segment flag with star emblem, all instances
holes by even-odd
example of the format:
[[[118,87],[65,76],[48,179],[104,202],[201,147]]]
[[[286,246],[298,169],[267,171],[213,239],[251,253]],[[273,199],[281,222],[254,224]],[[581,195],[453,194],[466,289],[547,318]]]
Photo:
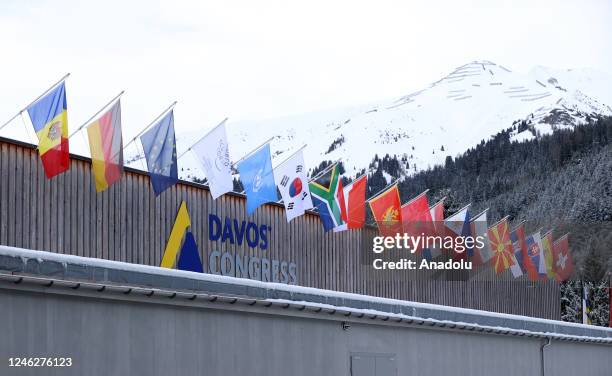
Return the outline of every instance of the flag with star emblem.
[[[46,177],[50,179],[57,175],[66,171],[70,168],[68,134],[66,93],[64,81],[50,92],[28,107],[27,111],[35,131],[39,140],[38,149],[45,173]]]
[[[275,202],[277,199],[277,193],[274,178],[271,160],[270,145],[266,144],[241,162],[237,166],[247,199],[247,214],[250,215],[254,213],[257,208],[267,202]]]
[[[379,231],[382,236],[394,236],[402,231],[401,201],[397,184],[396,184],[381,194],[368,201],[374,218],[378,225]]]
[[[171,110],[150,129],[141,136],[140,140],[143,148],[152,185],[156,196],[160,195],[164,191],[178,182],[178,173],[173,111]]]
[[[303,154],[301,150],[279,165],[274,170],[274,176],[276,184],[281,194],[286,211],[287,223],[294,218],[304,214],[305,210],[313,208],[313,206],[305,171]]]
[[[506,217],[488,229],[488,233],[489,241],[494,255],[493,258],[494,267],[497,274],[501,273],[509,268],[514,264],[513,259],[513,246],[510,237],[509,225]]]
[[[572,258],[569,249],[568,233],[560,238],[553,242],[553,266],[555,274],[556,280],[560,282],[567,280],[572,275],[574,270],[574,266]]]

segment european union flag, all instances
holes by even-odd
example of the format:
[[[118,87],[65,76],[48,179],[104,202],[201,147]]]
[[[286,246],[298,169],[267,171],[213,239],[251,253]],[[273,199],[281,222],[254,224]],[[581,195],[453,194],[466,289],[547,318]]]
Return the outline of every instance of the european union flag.
[[[266,145],[243,161],[237,167],[240,175],[240,179],[244,187],[247,198],[247,214],[250,215],[261,205],[267,202],[275,202],[277,199],[277,193],[273,173],[269,143]]]
[[[165,190],[178,182],[178,175],[176,145],[175,136],[173,111],[170,112],[155,124],[152,128],[142,135],[140,139],[143,147],[148,169],[155,194],[157,196]]]

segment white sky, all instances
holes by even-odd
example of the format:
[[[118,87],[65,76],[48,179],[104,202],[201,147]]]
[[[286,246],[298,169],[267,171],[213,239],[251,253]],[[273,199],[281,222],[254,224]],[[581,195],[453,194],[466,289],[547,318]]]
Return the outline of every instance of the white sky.
[[[175,114],[177,131],[210,128],[227,115],[232,120],[272,118],[290,114],[371,102],[407,94],[442,77],[458,66],[476,59],[487,59],[518,71],[528,71],[534,64],[561,68],[591,67],[610,73],[612,65],[612,2],[608,0],[595,1],[529,0],[499,1],[317,1],[230,1],[33,1],[3,0],[0,4],[0,40],[2,55],[0,75],[0,124],[6,120],[66,72],[73,73],[67,82],[70,128],[74,129],[123,88],[127,91],[122,101],[124,138],[132,136],[175,99],[179,101]],[[17,121],[0,134],[24,138],[25,132],[22,123]]]

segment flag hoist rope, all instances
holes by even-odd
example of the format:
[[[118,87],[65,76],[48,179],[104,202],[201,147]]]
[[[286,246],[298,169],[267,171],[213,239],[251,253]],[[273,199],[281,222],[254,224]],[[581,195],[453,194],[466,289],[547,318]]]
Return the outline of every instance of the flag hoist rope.
[[[188,152],[192,150],[192,148],[202,140],[219,127],[227,122],[228,118],[227,117],[223,120],[195,142],[186,150],[180,154],[177,158],[177,160],[181,158],[183,156]]]
[[[167,113],[172,110],[177,103],[175,100],[172,104],[159,115],[150,123],[143,129],[125,145],[124,146],[122,150],[124,150],[131,144],[138,139],[138,137],[142,135],[146,130],[154,124]]]
[[[80,126],[71,134],[69,135],[68,140],[72,137],[81,130],[81,129],[90,124],[90,122],[100,114],[103,110],[107,108],[122,96],[125,92],[125,90],[122,90],[119,94],[112,99],[98,111]]]
[[[32,105],[38,101],[57,86],[60,84],[70,76],[70,73],[65,74],[60,80],[55,83],[35,99],[22,109],[16,114],[7,121],[0,126],[0,130],[10,123],[25,111]]]

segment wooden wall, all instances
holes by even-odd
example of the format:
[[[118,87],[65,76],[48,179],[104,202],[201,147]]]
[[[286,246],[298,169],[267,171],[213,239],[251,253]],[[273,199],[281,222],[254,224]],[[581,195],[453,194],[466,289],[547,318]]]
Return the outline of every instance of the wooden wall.
[[[378,296],[558,319],[560,315],[560,294],[557,284],[497,279],[447,282],[414,277],[414,272],[375,272],[367,261],[375,228],[337,233],[324,233],[317,214],[308,213],[287,223],[282,205],[270,204],[261,208],[249,219],[246,214],[243,195],[227,194],[214,201],[206,188],[195,183],[181,182],[155,198],[147,174],[126,168],[124,178],[105,192],[96,193],[89,159],[73,155],[69,171],[51,180],[46,180],[35,146],[0,138],[0,244],[18,247],[142,264],[159,266],[180,203],[186,200],[192,224],[191,228],[205,264],[211,250],[290,261],[297,263],[297,284],[306,286]],[[247,247],[208,241],[208,213],[240,220],[244,219],[272,227],[268,251],[254,250]]]

